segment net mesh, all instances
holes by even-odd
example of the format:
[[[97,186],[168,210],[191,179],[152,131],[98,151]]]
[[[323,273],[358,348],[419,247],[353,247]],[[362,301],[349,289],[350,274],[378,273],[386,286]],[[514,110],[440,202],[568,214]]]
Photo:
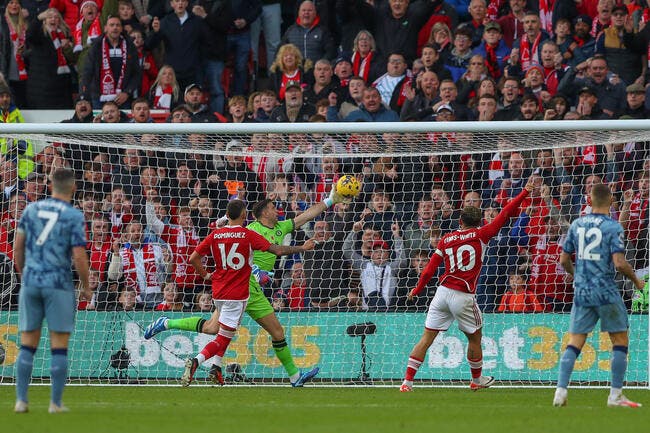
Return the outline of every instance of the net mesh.
[[[467,131],[409,132],[407,124],[402,131],[337,133],[314,130],[301,133],[205,133],[88,134],[84,133],[24,134],[0,132],[7,151],[2,167],[4,194],[0,232],[1,298],[0,342],[5,352],[0,381],[11,384],[19,345],[17,307],[18,281],[13,270],[11,247],[16,223],[26,203],[45,196],[50,170],[64,165],[73,168],[79,179],[75,203],[86,215],[94,298],[80,300],[70,352],[70,377],[73,382],[177,384],[185,361],[215,337],[190,331],[168,330],[147,341],[143,336],[145,327],[163,314],[173,319],[211,316],[210,290],[196,278],[186,261],[198,241],[207,235],[231,198],[245,199],[250,210],[255,202],[268,198],[276,205],[279,221],[296,218],[327,197],[332,186],[342,174],[353,174],[361,183],[361,194],[349,204],[338,204],[306,222],[278,242],[297,245],[314,236],[319,243],[314,251],[276,259],[270,285],[263,290],[284,329],[296,366],[304,371],[320,366],[316,382],[327,385],[354,384],[394,385],[401,382],[410,350],[421,334],[427,307],[436,290],[438,273],[414,301],[406,300],[441,236],[458,228],[459,212],[466,204],[479,207],[488,223],[533,174],[537,180],[533,197],[486,246],[476,297],[483,314],[484,371],[506,386],[553,385],[564,345],[572,296],[571,281],[559,264],[562,243],[570,222],[591,210],[587,197],[593,183],[608,183],[616,197],[611,213],[626,229],[626,256],[639,276],[648,278],[648,130]],[[226,381],[239,384],[288,384],[288,373],[275,354],[270,336],[247,314],[224,359]],[[464,335],[454,325],[433,344],[415,380],[424,385],[454,385],[466,383],[470,376]],[[648,292],[639,292],[621,278],[618,285],[630,313],[629,385],[648,386]],[[579,385],[599,385],[608,382],[610,343],[605,333],[591,334],[571,378]],[[115,261],[140,247],[150,259],[135,270]],[[49,377],[48,348],[43,345],[35,360],[35,377]],[[208,379],[209,361],[196,373],[199,384]],[[34,157],[23,151],[32,145]],[[140,231],[129,229],[140,222]],[[359,125],[360,132],[372,127]]]

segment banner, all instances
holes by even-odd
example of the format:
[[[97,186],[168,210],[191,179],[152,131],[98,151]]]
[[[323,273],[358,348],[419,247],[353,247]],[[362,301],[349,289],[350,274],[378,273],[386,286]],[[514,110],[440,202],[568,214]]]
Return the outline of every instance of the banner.
[[[284,327],[296,364],[300,368],[320,367],[319,379],[348,380],[361,376],[362,339],[366,350],[366,370],[370,378],[377,380],[401,380],[409,353],[423,331],[424,314],[406,313],[279,313],[278,317]],[[71,378],[98,379],[115,377],[117,370],[111,366],[111,356],[124,346],[130,353],[130,365],[124,373],[131,378],[168,380],[178,378],[182,373],[184,359],[197,353],[214,336],[178,331],[166,331],[149,340],[143,339],[143,328],[160,314],[151,312],[79,312],[69,351],[69,374]],[[556,381],[559,358],[567,340],[568,314],[485,314],[483,331],[484,371],[502,381]],[[240,364],[247,378],[282,379],[287,375],[273,352],[269,335],[247,316],[223,359],[224,365],[234,362]],[[469,380],[469,369],[466,359],[466,337],[453,325],[449,331],[438,336],[417,375],[417,379],[450,380]],[[590,336],[577,362],[572,379],[578,381],[610,381],[609,362],[611,344],[606,333],[597,333]],[[627,382],[648,383],[648,315],[632,315],[630,319],[630,347]],[[5,378],[13,377],[19,342],[16,312],[0,312],[0,340],[6,351],[5,361],[0,367],[0,375]],[[49,376],[49,346],[43,337],[34,365],[34,376]],[[347,335],[348,326],[370,322],[376,326],[376,333],[364,337]],[[191,313],[169,313],[170,318],[188,317]],[[201,370],[196,377],[203,377],[207,371]]]

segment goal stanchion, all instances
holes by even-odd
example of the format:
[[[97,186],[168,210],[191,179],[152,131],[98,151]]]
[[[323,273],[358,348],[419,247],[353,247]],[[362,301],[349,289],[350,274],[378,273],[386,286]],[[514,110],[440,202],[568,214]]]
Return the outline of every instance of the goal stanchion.
[[[276,242],[299,244],[313,236],[319,244],[312,252],[276,259],[269,285],[263,289],[285,331],[295,366],[304,370],[320,366],[317,385],[395,385],[401,383],[410,350],[422,332],[427,307],[437,287],[439,273],[413,302],[406,299],[442,235],[458,228],[459,212],[465,206],[479,206],[487,224],[532,175],[537,186],[517,214],[485,247],[475,295],[483,315],[483,368],[503,386],[553,386],[566,337],[573,286],[558,261],[567,226],[577,217],[590,212],[589,189],[596,183],[608,183],[616,199],[610,213],[625,229],[627,258],[639,276],[648,275],[648,198],[650,186],[650,126],[647,121],[603,121],[304,124],[90,124],[34,124],[0,125],[0,140],[6,140],[8,151],[2,162],[2,177],[6,192],[17,184],[17,193],[5,194],[0,237],[1,291],[0,340],[6,356],[0,367],[0,383],[12,383],[18,346],[17,286],[12,267],[11,247],[17,221],[26,204],[47,194],[47,175],[58,166],[73,167],[79,181],[75,203],[86,215],[94,298],[81,299],[70,350],[70,375],[72,383],[177,384],[186,358],[197,353],[213,336],[186,330],[167,330],[147,340],[143,337],[146,326],[163,315],[173,319],[211,316],[210,289],[199,281],[185,262],[198,241],[210,232],[231,198],[245,199],[251,220],[255,203],[268,198],[275,206],[278,214],[266,215],[265,223],[298,219],[299,224],[286,237],[281,229],[272,235]],[[273,350],[272,337],[247,315],[223,360],[227,383],[288,385],[288,375]],[[470,377],[465,338],[454,324],[433,345],[418,373],[419,386],[465,386]],[[621,278],[619,288],[630,313],[630,346],[627,377],[628,386],[649,386],[648,293],[638,292]],[[572,375],[576,386],[602,386],[609,380],[610,343],[607,334],[591,334]],[[361,193],[349,203],[336,204],[309,221],[302,217],[306,209],[323,201],[340,176],[353,175],[361,184]],[[18,171],[20,140],[30,141],[38,151],[33,174]],[[35,358],[35,377],[49,377],[48,348],[42,344]],[[478,266],[477,256],[461,254],[453,259],[456,267]],[[197,374],[198,383],[207,383],[209,360]]]

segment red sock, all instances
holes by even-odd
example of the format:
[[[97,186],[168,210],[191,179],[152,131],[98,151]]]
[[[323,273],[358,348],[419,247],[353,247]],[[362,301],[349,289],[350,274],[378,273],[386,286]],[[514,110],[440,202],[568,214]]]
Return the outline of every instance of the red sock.
[[[235,329],[228,328],[223,325],[220,325],[220,329],[216,338],[216,339],[210,342],[205,346],[201,352],[202,355],[204,355],[206,360],[216,355],[222,358],[226,350],[235,333]]]
[[[475,379],[481,377],[482,373],[482,368],[483,364],[482,361],[482,357],[476,360],[467,359],[470,366],[471,374],[473,379]]]
[[[423,359],[420,359],[410,356],[408,362],[405,376],[405,380],[409,381],[413,381],[414,377],[417,372],[417,371],[423,362]]]

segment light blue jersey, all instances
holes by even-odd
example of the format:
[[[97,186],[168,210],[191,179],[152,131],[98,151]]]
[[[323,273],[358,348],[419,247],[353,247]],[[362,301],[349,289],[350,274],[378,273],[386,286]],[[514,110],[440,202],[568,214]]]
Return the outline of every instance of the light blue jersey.
[[[624,253],[624,235],[622,227],[618,222],[603,214],[591,214],[576,219],[571,225],[563,247],[564,252],[571,254],[575,252],[574,302],[575,306],[590,307],[601,306],[621,302],[621,296],[615,280],[615,268],[612,257],[613,253]]]
[[[86,246],[85,222],[82,212],[66,202],[58,199],[49,198],[28,205],[25,209],[18,225],[18,232],[25,234],[25,260],[22,275],[22,287],[26,288],[74,290],[72,274],[72,248],[78,246]]]

